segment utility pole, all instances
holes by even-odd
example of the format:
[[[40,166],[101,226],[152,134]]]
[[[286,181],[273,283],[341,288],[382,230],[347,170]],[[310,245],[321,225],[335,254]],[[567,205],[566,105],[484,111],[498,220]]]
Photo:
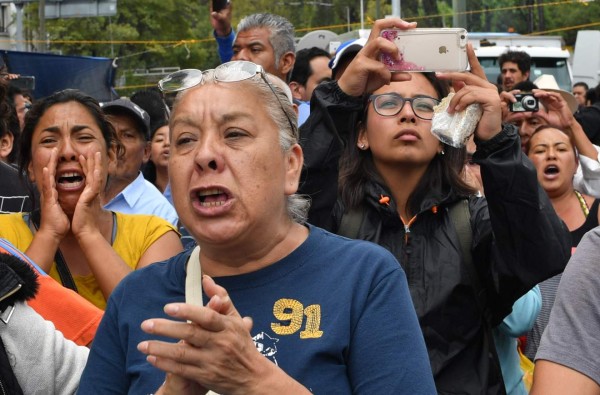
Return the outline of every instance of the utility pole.
[[[363,0],[360,0],[360,14],[361,26],[361,30],[364,30],[364,4]]]
[[[0,0],[0,4],[8,4],[13,3],[16,9],[15,18],[16,22],[15,45],[15,49],[18,51],[24,51],[28,48],[25,47],[25,41],[23,31],[23,26],[24,8],[25,4],[35,0]]]
[[[527,0],[527,2],[526,3],[528,7],[527,11],[528,19],[527,17],[528,27],[528,33],[533,33],[535,29],[534,26],[534,9],[533,11],[534,4],[534,0]]]
[[[460,27],[467,28],[466,13],[466,0],[452,0],[453,8],[453,27]]]
[[[16,10],[16,51],[23,51],[23,45],[24,41],[23,36],[23,11],[24,3],[20,2],[14,3]]]
[[[39,29],[40,39],[39,52],[46,52],[47,50],[46,40],[47,40],[46,34],[45,21],[45,0],[39,0]]]
[[[350,18],[350,7],[348,6],[346,6],[346,10],[347,24],[347,31],[349,32],[351,31]]]
[[[544,8],[541,0],[537,1],[538,21],[538,31],[544,31],[546,30],[545,25],[545,21]]]
[[[401,1],[399,0],[392,0],[392,16],[400,18],[401,16]]]

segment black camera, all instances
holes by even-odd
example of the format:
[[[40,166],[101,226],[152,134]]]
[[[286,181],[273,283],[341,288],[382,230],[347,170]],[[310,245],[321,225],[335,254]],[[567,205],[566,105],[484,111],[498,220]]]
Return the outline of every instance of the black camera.
[[[212,11],[215,12],[219,12],[225,8],[229,5],[229,0],[212,0]]]
[[[514,103],[510,103],[510,112],[537,112],[539,109],[539,104],[538,100],[534,95],[530,93],[524,94],[515,94],[514,96],[517,101]]]

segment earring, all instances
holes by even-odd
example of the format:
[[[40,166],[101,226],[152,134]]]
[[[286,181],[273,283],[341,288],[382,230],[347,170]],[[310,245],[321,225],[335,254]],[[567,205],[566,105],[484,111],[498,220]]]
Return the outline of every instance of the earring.
[[[443,149],[439,152],[438,151],[438,155],[442,156],[446,154],[445,153]]]
[[[361,143],[359,146],[359,147],[361,150],[365,150],[366,147],[364,143]]]

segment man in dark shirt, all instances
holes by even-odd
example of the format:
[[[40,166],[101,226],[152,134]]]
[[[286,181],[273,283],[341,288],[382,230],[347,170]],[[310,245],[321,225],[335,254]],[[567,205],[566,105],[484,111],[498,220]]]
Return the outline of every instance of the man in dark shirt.
[[[580,109],[575,115],[576,120],[581,124],[586,134],[592,143],[598,146],[600,145],[600,101],[596,100],[597,101],[588,106]],[[596,98],[600,97],[600,84],[594,88]]]

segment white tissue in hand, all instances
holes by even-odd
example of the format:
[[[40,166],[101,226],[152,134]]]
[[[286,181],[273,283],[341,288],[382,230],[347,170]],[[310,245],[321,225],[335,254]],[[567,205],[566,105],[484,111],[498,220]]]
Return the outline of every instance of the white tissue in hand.
[[[442,142],[456,148],[460,148],[464,146],[469,138],[474,132],[477,125],[482,115],[483,111],[479,103],[471,104],[461,111],[450,114],[446,111],[451,99],[455,93],[451,93],[441,101],[438,105],[434,107],[434,115],[432,121],[431,132]]]

